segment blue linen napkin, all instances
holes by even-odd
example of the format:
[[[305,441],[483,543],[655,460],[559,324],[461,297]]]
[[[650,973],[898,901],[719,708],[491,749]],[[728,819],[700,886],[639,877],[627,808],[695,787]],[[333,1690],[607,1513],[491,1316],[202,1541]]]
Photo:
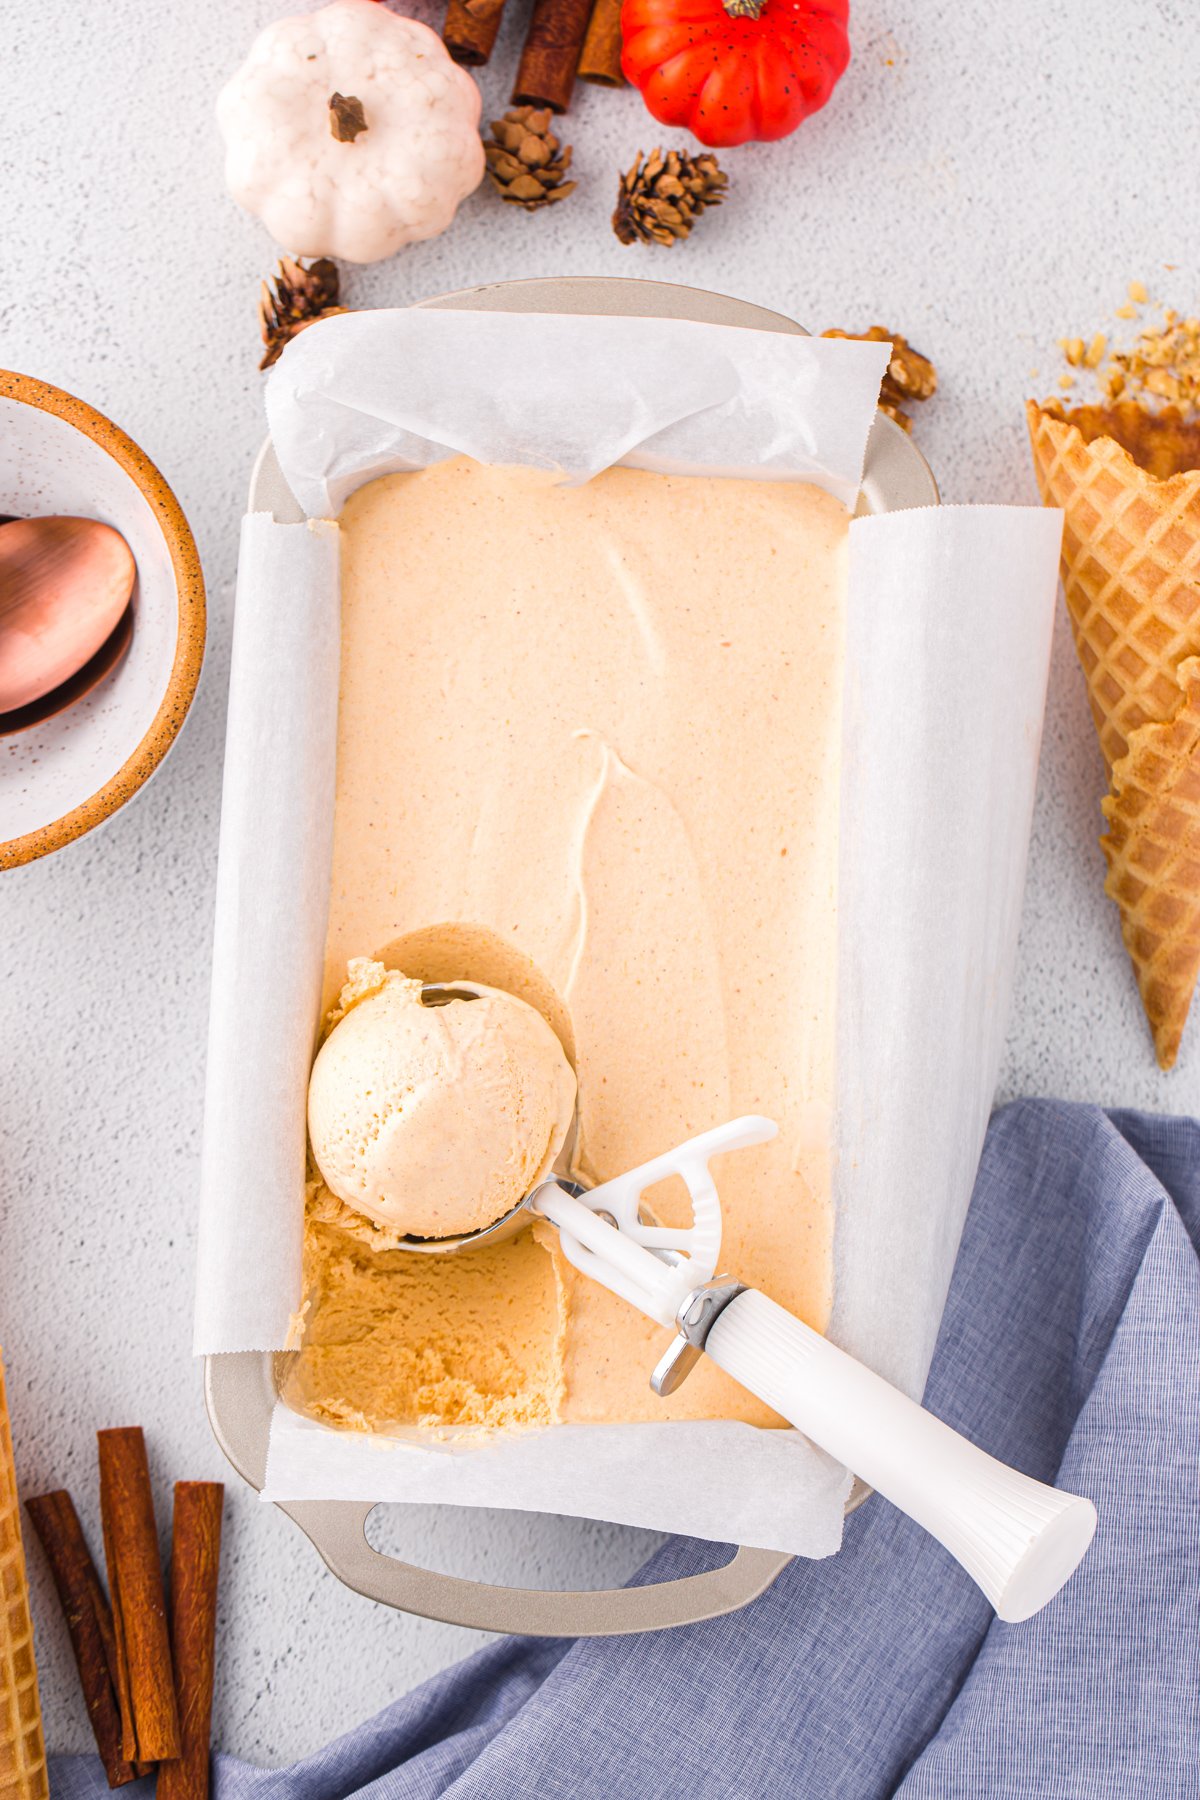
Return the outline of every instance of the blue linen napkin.
[[[826,1562],[796,1562],[749,1608],[703,1625],[619,1640],[500,1640],[290,1770],[261,1770],[220,1755],[214,1761],[214,1800],[433,1800],[587,1799],[836,1800],[1197,1800],[1200,1781],[1200,1123],[1029,1100],[1002,1109],[991,1124],[925,1398],[934,1411],[1007,1462],[1094,1499],[1100,1522],[1094,1545],[1068,1587],[1030,1623],[1004,1626],[948,1554],[876,1495],[848,1521],[844,1551]],[[648,1582],[712,1566],[729,1554],[713,1544],[672,1540],[637,1578]],[[97,1758],[52,1758],[55,1800],[96,1800],[106,1791]]]

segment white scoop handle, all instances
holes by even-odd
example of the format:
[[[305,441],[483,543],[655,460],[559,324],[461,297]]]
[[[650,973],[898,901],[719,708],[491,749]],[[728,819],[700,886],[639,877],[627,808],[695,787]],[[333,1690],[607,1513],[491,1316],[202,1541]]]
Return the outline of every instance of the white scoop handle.
[[[724,1307],[709,1330],[703,1349],[720,1367],[899,1508],[944,1545],[982,1589],[1002,1620],[1016,1623],[1033,1615],[1059,1591],[1082,1559],[1097,1526],[1092,1502],[1037,1482],[993,1458],[755,1289],[746,1289]]]

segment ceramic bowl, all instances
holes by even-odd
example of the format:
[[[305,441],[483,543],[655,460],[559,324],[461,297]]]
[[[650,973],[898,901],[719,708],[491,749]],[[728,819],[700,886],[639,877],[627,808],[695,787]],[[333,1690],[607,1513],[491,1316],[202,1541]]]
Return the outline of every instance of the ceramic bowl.
[[[201,567],[192,534],[175,497],[154,465],[122,431],[83,401],[31,377],[0,370],[0,516],[68,514],[102,519],[122,532],[136,557],[138,576],[133,599],[134,627],[129,648],[112,673],[84,697],[40,726],[0,737],[0,868],[13,867],[46,855],[97,826],[127,801],[152,775],[181,729],[199,678],[205,638],[205,599]]]

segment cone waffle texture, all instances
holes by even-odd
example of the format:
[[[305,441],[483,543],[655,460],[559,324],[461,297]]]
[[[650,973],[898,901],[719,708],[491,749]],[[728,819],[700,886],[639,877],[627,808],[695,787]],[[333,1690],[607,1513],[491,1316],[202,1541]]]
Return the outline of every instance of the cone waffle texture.
[[[1079,657],[1087,680],[1093,717],[1109,769],[1125,753],[1131,733],[1147,722],[1171,719],[1179,703],[1178,666],[1186,656],[1200,654],[1200,469],[1187,470],[1162,480],[1142,469],[1112,437],[1087,440],[1068,420],[1030,402],[1027,413],[1041,499],[1065,512],[1061,573]]]
[[[25,1566],[3,1370],[0,1362],[0,1797],[4,1800],[44,1800],[49,1793]]]
[[[1124,941],[1132,961],[1161,1066],[1170,1069],[1176,1058],[1200,968],[1200,659],[1189,658],[1180,669],[1180,700],[1172,720],[1143,726],[1133,734],[1128,752],[1112,769],[1112,791],[1102,806],[1110,828],[1101,844],[1110,867],[1105,889],[1120,909]]]
[[[1106,890],[1120,910],[1123,937],[1134,968],[1160,1066],[1170,1068],[1176,1059],[1200,966],[1200,469],[1185,469],[1162,478],[1141,467],[1113,437],[1087,437],[1059,410],[1029,402],[1028,420],[1037,478],[1043,501],[1064,510],[1062,576],[1079,658],[1087,680],[1092,715],[1109,770],[1111,790],[1103,808],[1110,829],[1101,842],[1109,867]]]

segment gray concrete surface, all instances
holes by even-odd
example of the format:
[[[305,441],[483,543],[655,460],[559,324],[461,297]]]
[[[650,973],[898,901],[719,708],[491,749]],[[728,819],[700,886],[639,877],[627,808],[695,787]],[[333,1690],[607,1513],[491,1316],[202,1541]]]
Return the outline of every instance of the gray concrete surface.
[[[183,739],[152,786],[103,831],[1,882],[0,1309],[22,1479],[32,1489],[65,1481],[79,1495],[95,1533],[93,1430],[138,1419],[146,1426],[158,1478],[222,1475],[189,1349],[195,1198],[224,701],[239,510],[263,423],[255,339],[255,290],[273,255],[264,233],[225,199],[213,96],[254,35],[288,0],[185,0],[154,8],[126,0],[0,0],[0,364],[46,378],[90,400],[128,429],[167,473],[197,533],[211,594],[211,642],[203,685]],[[1200,15],[1188,0],[1011,0],[855,0],[853,64],[831,107],[790,142],[729,153],[730,200],[670,253],[622,249],[607,229],[618,167],[663,136],[632,93],[583,90],[565,126],[581,187],[561,208],[533,218],[479,192],[446,236],[348,279],[351,305],[396,304],[482,280],[556,272],[654,276],[738,293],[818,326],[880,321],[902,329],[937,360],[943,391],[917,429],[949,500],[1032,501],[1020,401],[1055,368],[1055,339],[1106,323],[1131,277],[1194,311],[1200,167],[1179,86],[1200,56]],[[1097,839],[1102,772],[1070,643],[1059,629],[1018,981],[1001,1091],[1200,1112],[1200,1027],[1172,1077],[1158,1075],[1103,883]],[[264,1762],[288,1761],[472,1648],[471,1635],[376,1609],[338,1586],[290,1524],[232,1482],[228,1510],[216,1737],[222,1747]],[[511,1580],[606,1584],[636,1567],[650,1539],[603,1525],[418,1510],[387,1525],[389,1544],[436,1565]],[[37,1627],[50,1744],[84,1748],[89,1738],[61,1625],[35,1554]],[[486,118],[504,105],[524,9],[516,2],[484,85]]]

